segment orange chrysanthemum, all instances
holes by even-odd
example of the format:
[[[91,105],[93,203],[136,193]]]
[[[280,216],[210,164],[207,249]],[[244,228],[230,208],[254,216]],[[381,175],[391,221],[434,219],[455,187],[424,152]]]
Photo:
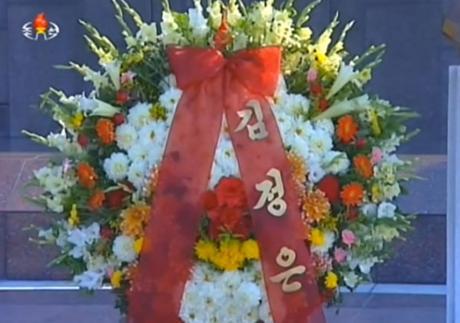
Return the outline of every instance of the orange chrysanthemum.
[[[329,215],[330,209],[330,204],[326,196],[323,192],[319,190],[314,190],[316,191],[309,192],[306,196],[303,202],[302,208],[307,221],[319,222],[324,219]]]
[[[288,152],[287,157],[291,167],[292,174],[294,181],[296,190],[301,200],[305,194],[305,186],[304,184],[308,170],[303,159],[300,156],[293,152]],[[303,201],[299,201],[299,204]]]
[[[367,156],[361,155],[359,155],[354,158],[353,162],[356,169],[357,173],[366,179],[370,179],[373,175],[373,168],[372,164],[370,160]]]
[[[363,201],[364,195],[364,190],[363,186],[359,183],[353,183],[346,185],[343,189],[341,193],[341,198],[344,205],[348,207],[357,206],[361,205]]]
[[[95,211],[99,210],[103,206],[105,199],[105,193],[102,191],[98,190],[91,196],[88,202],[88,205],[91,211]]]
[[[87,163],[82,163],[78,165],[77,170],[77,176],[79,180],[79,183],[84,187],[88,189],[94,188],[95,185],[98,178],[94,168]]]
[[[114,124],[111,120],[103,118],[99,119],[96,125],[96,131],[99,138],[103,144],[108,145],[112,144],[115,140]]]
[[[150,207],[144,204],[139,204],[131,207],[125,210],[120,214],[123,219],[120,226],[121,230],[124,235],[135,237],[139,237],[143,236],[144,228],[149,218],[150,214]]]
[[[292,174],[296,182],[300,182],[301,183],[305,182],[307,171],[304,160],[297,154],[293,152],[288,152],[287,157],[291,167]]]
[[[341,117],[338,122],[338,125],[336,130],[336,134],[342,143],[347,144],[351,143],[355,139],[359,129],[357,122],[355,121],[351,115],[348,115]]]

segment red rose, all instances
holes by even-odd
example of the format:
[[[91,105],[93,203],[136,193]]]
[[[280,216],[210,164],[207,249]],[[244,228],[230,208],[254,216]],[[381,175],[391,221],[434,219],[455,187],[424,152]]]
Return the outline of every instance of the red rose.
[[[89,137],[84,134],[79,134],[77,140],[77,141],[82,148],[86,148],[89,145],[90,141]]]
[[[320,111],[324,111],[328,109],[329,107],[329,101],[327,99],[323,98],[321,100],[320,98],[319,105],[319,109]]]
[[[112,120],[115,125],[118,126],[124,123],[125,122],[125,118],[124,114],[120,113],[118,113],[114,115],[113,120]]]
[[[318,184],[318,189],[322,191],[326,196],[330,203],[333,204],[338,203],[340,200],[340,185],[339,181],[337,177],[332,175],[326,175]]]
[[[357,208],[353,207],[351,209],[350,207],[347,211],[346,217],[348,221],[352,222],[357,220],[359,216],[359,212]]]
[[[102,239],[106,240],[110,240],[113,236],[114,234],[113,230],[107,227],[103,227],[101,230],[101,235]]]
[[[116,93],[116,98],[115,100],[116,104],[121,105],[123,105],[127,103],[130,99],[129,93],[121,90]]]
[[[128,196],[128,193],[123,190],[115,190],[117,191],[113,191],[106,193],[106,201],[105,201],[107,205],[110,209],[117,209],[122,208],[124,203],[124,199]]]
[[[248,204],[246,194],[243,183],[240,179],[234,178],[223,178],[219,183],[215,191],[216,192],[217,200],[219,206],[225,206],[235,208],[248,209]]]
[[[367,143],[366,139],[365,138],[361,138],[356,141],[356,148],[359,150],[364,149],[366,147]]]
[[[313,96],[321,96],[323,92],[323,90],[322,85],[318,82],[314,82],[310,84],[310,91]]]

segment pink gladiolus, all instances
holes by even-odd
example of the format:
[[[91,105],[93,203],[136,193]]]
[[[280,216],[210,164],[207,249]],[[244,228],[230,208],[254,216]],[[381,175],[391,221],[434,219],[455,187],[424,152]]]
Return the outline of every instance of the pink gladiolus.
[[[371,162],[374,165],[379,163],[383,158],[383,151],[379,148],[374,147],[372,151]]]
[[[337,263],[342,264],[346,261],[348,255],[347,251],[341,248],[336,248],[334,252],[334,258]]]
[[[355,235],[352,231],[348,230],[344,230],[343,232],[342,230],[342,239],[343,243],[350,247],[354,244],[356,243],[357,239]]]
[[[308,71],[307,76],[307,81],[311,83],[316,81],[318,76],[318,71],[316,69],[312,68]]]

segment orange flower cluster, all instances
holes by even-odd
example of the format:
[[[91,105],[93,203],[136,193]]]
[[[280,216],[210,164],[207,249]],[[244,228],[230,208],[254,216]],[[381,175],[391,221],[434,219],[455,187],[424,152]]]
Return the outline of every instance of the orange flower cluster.
[[[91,189],[95,187],[98,177],[93,167],[87,163],[80,163],[77,167],[77,176],[79,180],[79,183],[84,187],[88,189]]]
[[[342,189],[341,196],[344,205],[348,207],[358,206],[362,204],[365,192],[363,186],[359,183],[352,183],[347,185]]]
[[[373,166],[370,160],[367,156],[361,155],[359,155],[354,158],[353,162],[355,167],[358,174],[364,178],[367,179],[371,178],[373,175]]]
[[[339,139],[342,143],[347,144],[351,143],[352,141],[356,139],[356,136],[359,130],[358,124],[357,123],[351,115],[347,115],[340,118],[337,125],[336,134]]]
[[[100,190],[98,190],[91,196],[88,202],[88,205],[91,211],[94,211],[92,212],[99,210],[103,205],[106,197],[104,192]]]
[[[323,192],[319,190],[314,190],[316,191],[309,192],[306,196],[303,202],[302,209],[307,221],[319,222],[324,219],[329,215],[330,211],[330,204],[326,196]]]
[[[143,236],[144,231],[144,227],[148,221],[150,214],[150,207],[144,204],[139,204],[131,207],[125,210],[121,213],[122,221],[120,227],[123,234],[128,236],[139,237]]]
[[[99,138],[104,145],[108,145],[112,144],[115,140],[115,137],[114,124],[111,120],[103,118],[99,119],[96,125],[96,131]]]

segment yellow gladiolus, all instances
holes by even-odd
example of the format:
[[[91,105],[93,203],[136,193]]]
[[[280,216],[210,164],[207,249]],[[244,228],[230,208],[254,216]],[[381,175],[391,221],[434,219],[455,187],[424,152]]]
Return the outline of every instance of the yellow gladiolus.
[[[144,238],[140,238],[136,240],[135,239],[134,248],[135,252],[138,254],[140,254],[141,251],[143,246],[144,240]]]
[[[123,275],[121,271],[116,271],[112,274],[111,279],[111,284],[113,288],[120,288],[121,286],[122,277]]]
[[[70,212],[70,216],[68,220],[69,225],[72,227],[73,227],[77,226],[80,222],[80,220],[78,212],[77,205],[75,204],[73,204]]]
[[[338,276],[333,272],[328,272],[325,278],[325,284],[326,288],[331,289],[336,289],[338,286]]]

